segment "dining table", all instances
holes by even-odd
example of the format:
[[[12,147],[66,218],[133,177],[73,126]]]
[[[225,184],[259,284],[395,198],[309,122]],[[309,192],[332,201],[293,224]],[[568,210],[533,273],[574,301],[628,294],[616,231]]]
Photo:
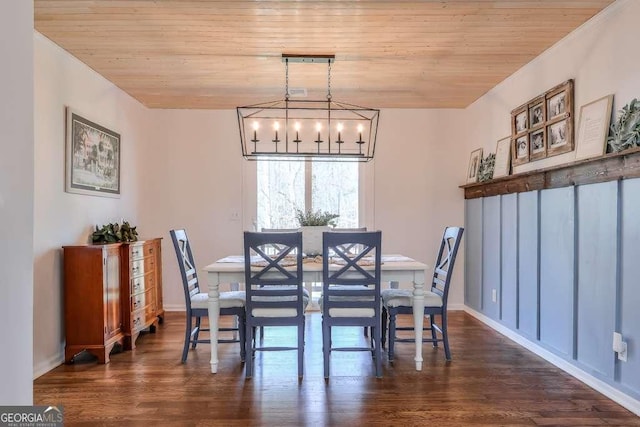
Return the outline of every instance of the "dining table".
[[[413,283],[413,313],[415,337],[415,362],[416,370],[422,370],[422,343],[423,337],[425,272],[428,266],[409,257],[397,254],[382,255],[381,274],[381,282]],[[218,260],[206,266],[203,270],[207,273],[208,293],[208,311],[210,326],[211,357],[210,364],[212,373],[217,373],[218,365],[218,330],[220,307],[219,303],[220,289],[220,284],[243,283],[245,279],[245,270],[244,257],[231,255]],[[306,259],[303,263],[303,283],[322,282],[323,274],[322,260]],[[330,265],[330,268],[341,269],[341,265]],[[363,269],[374,268],[370,266]]]

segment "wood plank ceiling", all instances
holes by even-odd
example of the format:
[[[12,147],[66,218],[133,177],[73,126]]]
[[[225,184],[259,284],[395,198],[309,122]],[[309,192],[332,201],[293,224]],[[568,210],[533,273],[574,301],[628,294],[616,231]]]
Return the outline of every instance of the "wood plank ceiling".
[[[153,108],[220,109],[284,98],[285,68],[281,60],[282,53],[309,54],[335,54],[336,60],[332,67],[331,86],[333,99],[376,108],[457,108],[466,107],[507,77],[614,1],[612,0],[542,0],[328,1],[82,0],[34,0],[35,28],[41,33],[148,107]],[[325,99],[327,90],[327,64],[290,64],[289,87],[308,89],[308,99]]]

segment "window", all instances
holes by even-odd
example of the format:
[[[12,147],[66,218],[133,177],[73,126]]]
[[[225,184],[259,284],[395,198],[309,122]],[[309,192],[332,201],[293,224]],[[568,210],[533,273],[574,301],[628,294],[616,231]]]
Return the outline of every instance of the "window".
[[[355,162],[310,162],[297,161],[257,161],[257,230],[264,228],[297,228],[298,224],[295,217],[296,209],[306,210],[308,209],[333,212],[340,215],[337,221],[337,227],[359,227],[359,164]]]

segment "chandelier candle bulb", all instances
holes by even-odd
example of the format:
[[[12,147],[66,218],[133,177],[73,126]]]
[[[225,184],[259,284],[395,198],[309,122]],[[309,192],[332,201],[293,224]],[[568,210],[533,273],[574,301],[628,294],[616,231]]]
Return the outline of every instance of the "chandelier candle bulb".
[[[259,127],[259,123],[257,122],[253,122],[253,126],[254,136],[252,142],[258,142],[257,135],[257,131]]]
[[[358,124],[357,128],[359,135],[359,139],[355,142],[358,144],[359,148],[359,153],[362,154],[362,146],[364,143],[363,139],[362,141],[362,136],[363,126],[362,124]]]
[[[297,143],[299,143],[300,142],[299,137],[299,132],[301,128],[301,126],[299,122],[296,122],[294,125],[294,126],[296,133],[296,139],[293,141]]]

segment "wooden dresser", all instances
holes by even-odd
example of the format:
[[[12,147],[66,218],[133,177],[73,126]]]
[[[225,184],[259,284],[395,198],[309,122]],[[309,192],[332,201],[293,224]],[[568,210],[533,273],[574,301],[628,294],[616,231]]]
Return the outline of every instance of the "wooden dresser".
[[[162,293],[161,238],[149,240],[127,243],[96,245],[64,246],[64,272],[65,332],[66,336],[65,363],[70,363],[75,355],[84,350],[98,357],[99,363],[108,363],[110,353],[116,343],[120,343],[126,350],[135,348],[135,342],[141,331],[148,328],[153,333],[158,322],[162,323],[164,316]]]
[[[65,350],[65,363],[71,362],[75,355],[85,350],[98,358],[99,363],[109,363],[109,354],[116,343],[122,344],[124,339],[121,304],[120,262],[121,244],[103,245],[64,246],[64,301],[66,345]]]
[[[142,330],[149,328],[151,332],[155,331],[156,324],[163,321],[164,313],[162,295],[161,242],[160,238],[128,243],[123,243],[121,249],[121,295],[123,318],[124,348],[126,350],[135,348],[135,341]]]

